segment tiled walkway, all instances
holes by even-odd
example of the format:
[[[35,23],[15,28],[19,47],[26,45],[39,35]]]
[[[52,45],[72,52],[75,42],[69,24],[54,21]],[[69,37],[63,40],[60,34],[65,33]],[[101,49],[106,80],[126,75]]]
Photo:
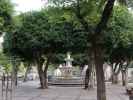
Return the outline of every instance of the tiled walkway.
[[[30,82],[26,83],[21,84],[23,83],[21,83],[18,88],[17,88],[15,92],[15,96],[13,100],[96,100],[96,89],[91,90],[87,91],[89,90],[84,90],[80,87],[58,87],[52,86],[48,88],[50,89],[43,90],[37,89],[38,83],[33,82]],[[127,95],[125,93],[125,88],[122,87],[118,85],[116,87],[115,85],[113,86],[108,84],[107,87],[107,100],[129,100]],[[1,100],[1,96],[0,99]]]

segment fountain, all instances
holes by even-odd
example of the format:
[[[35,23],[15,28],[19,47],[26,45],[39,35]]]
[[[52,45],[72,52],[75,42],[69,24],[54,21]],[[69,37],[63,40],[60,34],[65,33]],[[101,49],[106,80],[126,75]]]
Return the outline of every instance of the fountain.
[[[74,72],[74,71],[78,72],[79,71],[80,73],[80,70],[76,70],[76,68],[72,66],[73,57],[72,59],[71,56],[71,55],[68,51],[67,56],[64,60],[65,60],[65,64],[60,64],[58,68],[54,71],[54,74],[51,84],[56,85],[78,85],[83,84],[82,79],[82,77],[80,76],[75,75]]]
[[[59,70],[61,71],[61,77],[65,79],[70,78],[73,76],[73,70],[72,63],[73,59],[70,57],[70,53],[67,53],[67,58],[65,58],[66,64],[64,64],[59,66]]]

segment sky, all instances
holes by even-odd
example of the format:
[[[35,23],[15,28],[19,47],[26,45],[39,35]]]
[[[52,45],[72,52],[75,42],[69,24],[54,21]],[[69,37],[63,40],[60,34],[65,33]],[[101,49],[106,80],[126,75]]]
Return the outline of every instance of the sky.
[[[35,10],[40,10],[44,5],[45,7],[45,3],[48,1],[46,0],[12,0],[12,3],[16,4],[15,5],[15,10],[17,13],[21,12],[25,12]]]

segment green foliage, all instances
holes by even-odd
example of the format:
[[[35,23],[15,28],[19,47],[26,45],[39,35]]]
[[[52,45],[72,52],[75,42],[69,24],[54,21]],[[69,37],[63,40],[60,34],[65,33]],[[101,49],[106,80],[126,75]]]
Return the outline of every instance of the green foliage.
[[[32,62],[32,64],[35,60],[41,58],[39,57],[43,57],[45,59],[49,53],[52,53],[51,63],[56,64],[58,64],[64,62],[64,60],[62,57],[62,55],[69,51],[73,53],[72,54],[84,53],[88,47],[87,41],[88,35],[82,28],[76,24],[77,22],[73,19],[69,20],[69,18],[64,14],[64,10],[62,10],[58,8],[51,8],[50,6],[50,8],[43,10],[35,12],[31,12],[25,13],[15,17],[17,21],[16,28],[16,32],[10,33],[6,33],[6,35],[4,37],[4,41],[3,45],[4,47],[4,51],[7,55],[12,56],[18,56],[24,59],[24,63],[25,61]]]
[[[132,53],[133,46],[133,42],[131,38],[133,37],[132,33],[133,31],[133,16],[129,11],[128,9],[123,6],[118,6],[114,8],[113,16],[112,17],[108,25],[108,27],[105,33],[106,33],[105,42],[106,42],[105,44],[107,45],[105,45],[107,49],[107,53],[109,54],[110,60],[112,62],[118,62],[122,61],[131,60],[133,56],[133,51]]]
[[[20,28],[16,27],[18,28],[16,32],[12,33],[9,34],[9,33],[5,35],[5,41],[4,43],[5,53],[7,49],[8,51],[6,52],[12,55],[18,55],[23,58],[27,59],[32,60],[32,57],[34,60],[34,54],[38,53],[42,53],[42,49],[44,49],[43,45],[44,47],[45,46],[48,47],[42,43],[47,43],[43,40],[47,40],[48,33],[49,27],[47,19],[44,14],[43,12],[30,12],[32,13],[27,13],[23,15],[22,16],[23,20],[22,18],[22,26],[21,24]]]
[[[71,14],[72,18],[74,18],[76,22],[77,20],[78,24],[80,20],[78,17],[82,16],[82,18],[84,18],[89,25],[96,25],[98,22],[100,18],[100,14],[103,9],[103,5],[105,4],[105,0],[99,0],[101,1],[93,0],[69,0],[70,1],[66,0],[49,0],[49,2],[53,7],[53,5],[61,8],[64,9],[65,13],[66,13],[68,14],[66,15]]]
[[[81,67],[84,67],[84,65],[88,65],[89,57],[88,58],[87,54],[83,53],[85,54],[80,54],[72,55],[73,59],[74,59],[73,64],[73,65],[77,66],[77,65]]]
[[[59,54],[54,55],[51,60],[51,63],[58,66],[60,64],[65,63],[65,59],[64,61],[66,55],[61,53],[57,53]]]
[[[12,18],[13,10],[13,6],[11,2],[9,1],[11,0],[0,0],[0,28],[1,32],[5,31],[4,32],[11,30],[12,25],[13,21]]]
[[[2,68],[5,73],[10,72],[11,72],[11,66],[12,68],[11,62],[7,56],[5,56],[1,51],[0,54],[0,67],[2,67]]]
[[[80,53],[85,54],[86,50],[88,49],[90,45],[88,41],[91,38],[89,34],[94,31],[94,27],[98,22],[101,15],[100,14],[103,8],[104,3],[105,5],[105,0],[100,0],[102,1],[97,2],[97,0],[84,0],[79,2],[80,6],[80,14],[90,27],[90,31],[86,32],[80,22],[79,18],[77,18],[76,14],[78,13],[76,9],[76,8],[78,4],[77,0],[73,2],[73,0],[69,0],[69,4],[64,0],[60,2],[58,0],[50,1],[56,5],[40,11],[28,12],[15,17],[15,21],[17,22],[16,27],[16,32],[6,34],[5,36],[4,49],[5,52],[11,55],[18,55],[26,60],[30,60],[32,61],[37,58],[42,56],[47,56],[47,54],[51,53],[58,56],[54,58],[61,59],[63,59],[57,54],[61,53],[65,53],[69,51],[73,54],[75,55]],[[112,17],[105,32],[105,43],[104,45],[107,50],[106,51],[108,56],[113,53],[113,54],[120,58],[118,55],[122,56],[123,58],[123,52],[127,52],[127,50],[132,50],[132,43],[133,39],[131,38],[133,29],[132,26],[133,26],[132,21],[132,15],[125,6],[116,6],[113,13]],[[59,63],[61,60],[56,61],[55,62],[53,58],[53,63]],[[86,60],[84,60],[80,62],[84,62]],[[120,52],[118,53],[115,54],[115,52]],[[87,58],[85,57],[83,56],[83,58]],[[77,63],[76,61],[75,64]]]

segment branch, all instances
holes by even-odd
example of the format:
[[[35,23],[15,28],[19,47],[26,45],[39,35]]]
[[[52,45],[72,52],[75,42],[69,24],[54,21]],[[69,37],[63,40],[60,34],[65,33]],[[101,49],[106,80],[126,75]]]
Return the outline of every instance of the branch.
[[[113,10],[113,8],[115,0],[108,0],[107,4],[106,4],[103,12],[102,15],[100,22],[98,23],[96,29],[95,30],[95,34],[101,34],[102,30],[104,30],[106,27],[110,17]]]
[[[122,69],[122,67],[123,63],[120,63],[119,65],[119,69],[117,70],[116,75],[118,75]]]
[[[113,72],[115,72],[119,63],[116,63],[113,70],[115,71]]]
[[[131,62],[129,61],[128,60],[125,68],[126,71]]]
[[[79,20],[79,21],[87,32],[89,32],[89,30],[90,32],[88,23],[81,14],[80,1],[81,0],[77,0],[76,11],[75,13],[77,17]]]
[[[49,62],[50,64],[51,54],[49,54],[47,58],[47,60],[44,71],[45,72],[48,70]]]

